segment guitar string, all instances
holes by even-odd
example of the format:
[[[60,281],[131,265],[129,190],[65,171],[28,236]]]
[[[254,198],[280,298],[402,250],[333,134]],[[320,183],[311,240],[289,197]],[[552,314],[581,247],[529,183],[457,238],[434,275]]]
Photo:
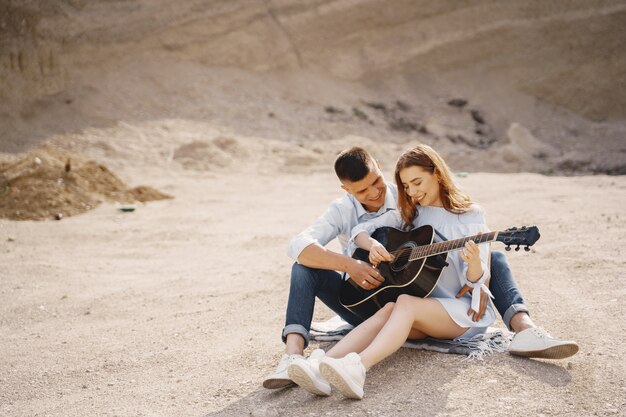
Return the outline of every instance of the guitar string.
[[[471,236],[450,241],[439,242],[434,244],[419,246],[415,248],[405,248],[395,251],[389,252],[397,260],[403,260],[407,257],[407,261],[415,260],[444,253],[462,249],[467,241],[472,240],[476,240],[478,244],[494,241],[496,240],[496,233],[498,236],[512,232],[507,231],[503,232],[489,232],[478,235]],[[432,249],[436,246],[440,246],[443,250],[443,252],[435,253],[439,251]],[[450,246],[461,245],[455,248],[446,247],[451,244],[454,244]],[[411,258],[415,249],[417,250],[413,259]],[[429,247],[429,251],[425,249]],[[486,240],[482,238],[487,238]]]
[[[412,248],[403,248],[389,253],[397,260],[407,258],[407,261],[415,260],[444,253],[462,249],[465,244],[470,240],[475,240],[479,244],[486,243],[487,241],[491,242],[496,240],[496,235],[500,236],[506,234],[516,233],[523,230],[519,229],[515,231],[491,232],[483,233],[479,235],[470,236],[449,241],[444,241],[429,245],[425,245]],[[441,247],[444,252],[435,253],[439,251],[433,250],[435,246]],[[446,245],[454,244],[451,246],[459,245],[459,247],[454,248],[446,247]],[[409,259],[412,257],[414,249],[417,249],[414,259]],[[427,251],[426,248],[430,248]]]
[[[488,232],[483,234],[457,239],[450,241],[439,242],[431,245],[426,245],[415,248],[405,248],[389,253],[393,255],[396,260],[400,260],[404,262],[404,258],[407,258],[406,262],[419,259],[430,256],[462,249],[467,242],[476,238],[478,245],[490,241],[494,241],[496,232]],[[438,250],[432,250],[436,246],[440,246],[445,251],[438,253]],[[414,257],[412,256],[414,249],[418,249]],[[451,244],[451,246],[459,245],[459,247],[445,247]],[[428,247],[431,250],[424,250]],[[494,235],[491,238],[490,235]]]
[[[434,244],[428,245],[419,246],[415,248],[403,248],[399,250],[390,252],[391,255],[399,254],[400,257],[406,252],[411,252],[415,249],[422,249],[428,247],[432,249],[436,246],[446,247],[445,246],[451,243],[460,245],[459,250],[463,246],[470,240],[479,240],[479,244],[485,243],[488,240],[492,240],[495,238],[495,232],[488,232],[483,234],[466,237],[449,241],[439,242]],[[489,238],[486,240],[480,240],[484,237],[487,237],[493,233],[494,237],[493,238]],[[449,248],[450,250],[454,250],[453,248]],[[472,239],[474,238],[480,238],[478,239]]]

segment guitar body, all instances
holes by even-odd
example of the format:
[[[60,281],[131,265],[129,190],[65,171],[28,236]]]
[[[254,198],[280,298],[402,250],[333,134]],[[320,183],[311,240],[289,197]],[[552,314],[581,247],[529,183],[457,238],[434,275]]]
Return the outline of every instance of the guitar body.
[[[408,256],[399,256],[391,262],[382,262],[377,268],[385,280],[380,286],[371,290],[366,290],[357,285],[351,278],[345,281],[340,291],[339,298],[341,304],[358,316],[364,319],[369,318],[387,303],[396,301],[399,295],[406,294],[424,298],[428,296],[438,283],[442,270],[447,265],[446,260],[447,254],[441,254],[408,262]],[[432,226],[426,225],[413,230],[406,232],[390,227],[382,227],[373,232],[372,237],[380,242],[390,253],[405,248],[409,249],[442,241],[435,232]],[[369,263],[369,252],[359,248],[354,253],[353,258]]]

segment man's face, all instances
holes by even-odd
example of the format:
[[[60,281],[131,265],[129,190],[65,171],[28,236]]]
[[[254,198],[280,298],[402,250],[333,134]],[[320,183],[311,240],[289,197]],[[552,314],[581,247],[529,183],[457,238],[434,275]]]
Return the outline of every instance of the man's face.
[[[384,204],[386,195],[386,187],[383,176],[376,162],[369,172],[364,178],[358,181],[354,182],[347,180],[341,180],[342,184],[342,188],[355,197],[363,206],[367,211],[374,212],[378,211]]]

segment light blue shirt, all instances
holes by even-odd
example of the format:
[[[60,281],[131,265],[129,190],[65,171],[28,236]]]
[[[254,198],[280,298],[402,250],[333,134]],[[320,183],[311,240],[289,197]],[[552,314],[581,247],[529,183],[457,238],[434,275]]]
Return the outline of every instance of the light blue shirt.
[[[395,185],[386,182],[387,190],[384,205],[376,212],[368,212],[356,198],[349,194],[332,202],[324,214],[317,219],[313,224],[293,238],[288,247],[287,255],[296,261],[303,250],[310,245],[316,243],[324,246],[337,237],[345,256],[351,256],[356,246],[350,242],[351,231],[356,225],[371,220],[396,208],[397,190]]]

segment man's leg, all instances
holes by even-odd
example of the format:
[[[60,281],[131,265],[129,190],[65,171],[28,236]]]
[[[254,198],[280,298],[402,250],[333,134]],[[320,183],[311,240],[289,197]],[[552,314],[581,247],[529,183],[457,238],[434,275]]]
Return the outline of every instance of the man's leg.
[[[291,278],[285,325],[282,334],[282,338],[286,345],[284,354],[274,373],[265,378],[262,385],[267,388],[281,388],[292,384],[287,374],[288,365],[294,360],[302,356],[304,350],[309,344],[309,333],[312,320],[316,296],[336,313],[349,323],[356,326],[363,321],[339,303],[338,296],[343,280],[340,274],[334,271],[311,268],[295,263],[292,268]]]
[[[316,297],[346,321],[355,326],[361,323],[362,319],[355,315],[340,304],[338,296],[343,280],[340,274],[335,271],[310,268],[297,263],[292,266],[292,271],[285,326],[282,335],[283,341],[287,343],[290,335],[297,335],[302,342],[302,348],[291,351],[287,345],[286,352],[292,354],[302,354],[309,342],[309,333],[312,320]]]
[[[490,268],[491,276],[489,288],[494,296],[493,302],[507,328],[517,333],[531,327],[536,327],[530,318],[528,309],[525,304],[521,293],[515,282],[505,256],[502,252],[491,251],[491,266]]]
[[[525,306],[523,297],[513,278],[513,276],[503,252],[493,251],[491,255],[491,278],[489,287],[494,297],[494,303],[506,326],[516,333],[509,348],[511,354],[527,357],[535,357],[549,359],[561,359],[574,355],[578,350],[578,345],[572,341],[563,341],[553,338],[544,330],[537,327],[530,317],[528,308]]]

